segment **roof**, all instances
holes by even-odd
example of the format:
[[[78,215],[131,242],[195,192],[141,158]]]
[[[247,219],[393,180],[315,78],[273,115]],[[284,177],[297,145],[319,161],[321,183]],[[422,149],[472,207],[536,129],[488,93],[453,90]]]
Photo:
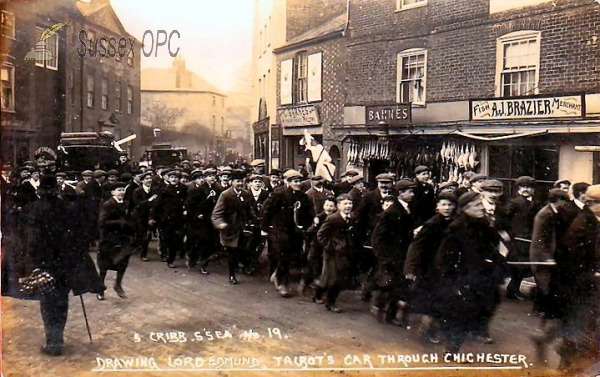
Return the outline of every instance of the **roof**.
[[[112,31],[117,31],[130,37],[134,37],[124,27],[111,5],[109,0],[92,0],[88,2],[80,1],[76,1],[76,7],[81,14],[86,20],[91,22],[102,28]]]
[[[275,51],[314,40],[328,36],[336,33],[341,32],[345,29],[346,25],[347,19],[346,13],[343,13],[338,16],[286,42],[286,44],[275,49]]]
[[[187,80],[180,80],[181,85],[177,86],[176,83],[177,70],[173,68],[150,68],[141,70],[141,91],[168,91],[201,92],[209,92],[217,94],[224,95],[222,91],[202,78],[198,75],[186,69],[184,70]],[[182,81],[188,81],[184,84]]]

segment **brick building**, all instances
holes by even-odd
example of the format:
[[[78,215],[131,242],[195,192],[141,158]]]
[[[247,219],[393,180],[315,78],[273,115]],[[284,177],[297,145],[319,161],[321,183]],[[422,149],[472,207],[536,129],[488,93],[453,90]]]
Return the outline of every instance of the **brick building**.
[[[41,147],[55,148],[58,144],[61,132],[96,131],[111,131],[117,139],[139,132],[140,109],[139,102],[139,43],[134,44],[134,55],[118,59],[100,56],[98,47],[89,49],[89,38],[95,42],[100,36],[134,38],[125,31],[107,0],[96,0],[85,2],[70,0],[49,1],[34,1],[26,2],[6,1],[0,2],[2,13],[2,36],[1,40],[2,62],[2,140],[1,155],[3,163],[19,163],[34,157],[35,151]],[[52,60],[23,60],[33,47],[44,49],[42,45],[38,46],[41,33],[47,28],[59,22],[67,24],[45,41],[45,46],[52,54]],[[79,41],[81,29],[87,31],[87,50]],[[132,155],[138,152],[135,140],[125,146]],[[85,57],[80,56],[77,50],[86,51]]]
[[[266,159],[268,167],[280,168],[279,153],[279,145],[281,134],[276,118],[278,103],[277,91],[279,79],[277,75],[278,69],[278,59],[273,50],[284,45],[289,41],[331,20],[345,11],[347,4],[346,0],[255,0],[254,13],[252,67],[252,109],[251,113],[254,150],[254,157]]]
[[[285,45],[274,49],[278,61],[277,82],[277,111],[276,124],[281,126],[280,157],[282,166],[294,167],[310,156],[300,144],[300,140],[306,131],[328,150],[339,173],[340,151],[337,138],[331,131],[334,125],[343,126],[343,113],[346,52],[344,33],[347,23],[346,11],[333,19],[291,39]]]
[[[465,170],[475,170],[505,180],[510,191],[511,180],[520,175],[531,175],[547,186],[557,179],[568,178],[574,181],[598,182],[598,153],[576,152],[576,145],[598,145],[600,141],[595,133],[600,123],[600,5],[592,0],[531,0],[516,2],[497,0],[456,0],[450,8],[445,0],[351,0],[349,32],[347,47],[348,61],[344,126],[334,126],[335,133],[344,140],[344,158],[349,164],[364,168],[367,176],[372,177],[382,171],[389,170],[410,177],[415,164],[432,165],[437,181],[460,180]]]

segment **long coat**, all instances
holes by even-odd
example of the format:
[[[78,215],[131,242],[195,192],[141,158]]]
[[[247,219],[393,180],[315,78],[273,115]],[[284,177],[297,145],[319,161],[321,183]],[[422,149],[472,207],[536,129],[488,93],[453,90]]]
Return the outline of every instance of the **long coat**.
[[[406,281],[403,272],[404,265],[409,246],[413,238],[414,224],[413,218],[397,200],[396,202],[381,214],[380,219],[372,233],[371,243],[373,247],[373,251],[377,259],[377,263],[375,269],[375,281],[379,287],[389,287],[402,290],[405,294],[406,286]]]
[[[571,324],[575,325],[586,318],[594,318],[594,313],[598,303],[598,295],[594,273],[600,270],[600,226],[598,220],[588,207],[584,207],[583,211],[578,215],[569,228],[564,238],[565,248],[557,250],[555,257],[557,264],[555,271],[551,279],[550,286],[551,293],[556,297],[556,306],[563,310],[557,313],[563,318],[569,320]],[[577,313],[586,313],[583,317]]]
[[[218,199],[222,191],[221,187],[215,184],[210,187],[206,182],[198,187],[195,186],[188,190],[187,198],[185,205],[187,213],[187,235],[190,240],[208,241],[216,238],[216,232],[211,221],[212,214]]]
[[[532,242],[530,248],[530,260],[533,262],[545,261],[549,259],[554,259],[554,254],[556,250],[558,238],[557,234],[559,223],[559,215],[554,210],[550,204],[548,204],[540,210],[535,217],[532,236]],[[537,286],[545,296],[549,294],[549,284],[553,267],[549,266],[532,266],[532,270]]]
[[[213,224],[216,228],[223,224],[227,225],[226,229],[220,230],[220,236],[221,244],[226,247],[236,248],[240,246],[240,237],[244,231],[244,227],[249,224],[254,222],[255,218],[255,214],[250,201],[251,201],[250,195],[245,191],[241,189],[237,194],[233,187],[231,187],[222,192],[213,211],[211,219]]]
[[[263,217],[261,229],[269,234],[269,241],[273,243],[275,247],[290,248],[298,247],[298,245],[289,243],[292,240],[296,241],[300,240],[300,250],[303,237],[301,232],[296,225],[302,226],[305,230],[310,225],[313,219],[310,208],[311,204],[306,194],[301,191],[295,191],[288,187],[275,190],[267,200],[264,205],[263,210]],[[299,206],[296,217],[297,225],[294,220],[294,206],[297,202]]]
[[[350,217],[346,222],[339,211],[328,216],[323,224],[317,233],[317,239],[323,250],[323,267],[321,276],[319,280],[319,286],[325,288],[330,288],[335,286],[344,287],[348,281],[350,269],[350,262],[356,252],[359,245],[356,229],[355,221]]]
[[[26,221],[25,247],[21,250],[10,250],[8,256],[3,256],[3,279],[2,294],[23,299],[39,299],[41,296],[27,296],[19,291],[18,277],[27,277],[33,269],[39,268],[48,272],[55,278],[57,288],[67,288],[73,291],[74,296],[89,292],[98,293],[102,291],[96,268],[86,248],[81,247],[81,238],[79,231],[82,212],[79,207],[75,207],[76,202],[66,202],[55,196],[48,196],[42,195],[41,199],[34,202],[28,207]],[[19,254],[14,256],[15,251]]]
[[[413,310],[427,315],[429,311],[429,305],[433,299],[434,292],[438,289],[439,279],[439,274],[435,266],[435,257],[445,231],[452,221],[452,218],[446,218],[439,214],[436,214],[424,224],[419,232],[414,238],[409,247],[404,266],[404,275],[411,274],[417,277],[413,287],[413,296],[411,302]]]
[[[499,287],[503,281],[505,260],[497,249],[499,238],[498,234],[490,226],[486,219],[476,219],[460,214],[446,229],[436,257],[435,263],[441,274],[440,288],[436,295],[438,298],[433,306],[434,310],[445,318],[460,321],[474,321],[485,313],[493,313],[500,301]]]
[[[333,196],[333,192],[324,188],[319,192],[315,187],[311,187],[306,193],[312,203],[312,215],[316,215],[322,212],[324,203],[325,202],[325,198],[329,196]]]
[[[425,183],[415,180],[416,186],[414,189],[414,196],[409,205],[415,219],[415,227],[421,226],[423,224],[433,216],[435,215],[435,211],[436,205],[434,189],[432,185],[428,183]]]
[[[101,208],[98,222],[100,229],[100,243],[99,252],[97,257],[100,270],[107,270],[124,271],[127,267],[129,258],[133,251],[132,247],[135,227],[129,209],[129,202],[118,203],[114,197],[112,197],[103,203]]]
[[[151,185],[148,193],[147,194],[143,187],[139,187],[133,192],[131,200],[130,207],[132,210],[132,216],[139,233],[149,231],[149,226],[150,212],[156,198],[151,201],[150,200],[154,195],[158,195],[158,191],[156,190],[155,186]]]
[[[377,188],[366,193],[363,197],[360,203],[356,206],[356,210],[353,215],[357,218],[358,224],[361,231],[361,237],[363,237],[363,242],[367,242],[371,239],[371,235],[379,218],[379,214],[383,212],[381,191]]]
[[[530,201],[522,196],[517,196],[509,201],[506,206],[506,212],[508,221],[510,221],[510,233],[513,238],[513,243],[514,246],[508,256],[509,261],[517,261],[526,262],[529,258],[529,252],[530,242],[518,240],[514,239],[515,237],[528,240],[531,240],[533,228],[534,218],[541,207],[540,203],[534,199]]]

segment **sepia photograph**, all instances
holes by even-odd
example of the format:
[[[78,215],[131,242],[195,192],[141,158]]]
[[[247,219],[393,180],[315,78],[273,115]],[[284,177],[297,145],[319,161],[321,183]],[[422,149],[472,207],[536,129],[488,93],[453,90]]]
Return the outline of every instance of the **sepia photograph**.
[[[5,377],[84,376],[378,376],[491,377],[600,376],[600,0],[0,0],[1,115],[0,120],[0,376]]]

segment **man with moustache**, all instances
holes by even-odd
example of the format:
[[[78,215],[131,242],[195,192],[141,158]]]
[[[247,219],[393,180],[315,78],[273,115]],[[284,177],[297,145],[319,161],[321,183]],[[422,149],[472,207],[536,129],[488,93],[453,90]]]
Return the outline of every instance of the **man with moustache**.
[[[155,221],[151,221],[150,216],[151,209],[155,201],[158,197],[158,190],[153,183],[153,175],[152,171],[147,171],[140,175],[141,187],[137,188],[133,193],[131,206],[133,219],[135,224],[137,244],[140,249],[140,257],[143,262],[149,261],[147,255],[150,238],[150,233],[156,224]]]
[[[306,193],[310,200],[312,204],[312,211],[313,215],[319,214],[323,209],[323,205],[324,201],[327,196],[333,196],[333,192],[323,187],[325,182],[322,176],[316,175],[311,178],[312,186]]]
[[[212,222],[215,227],[220,233],[220,242],[224,247],[228,255],[229,277],[229,283],[233,285],[237,285],[236,271],[240,254],[244,252],[245,241],[247,226],[255,221],[255,214],[252,207],[250,195],[243,189],[245,176],[244,171],[236,169],[232,171],[232,176],[231,187],[222,192],[216,204],[211,217]]]
[[[306,194],[300,190],[300,184],[303,177],[298,171],[290,169],[283,175],[288,186],[287,188],[274,191],[263,207],[263,220],[261,226],[262,231],[268,236],[268,240],[271,245],[270,253],[271,279],[283,298],[291,297],[288,285],[290,281],[289,271],[292,260],[300,260],[302,255],[303,237],[303,231],[307,229],[312,220],[310,200]]]
[[[283,183],[281,179],[281,171],[278,169],[272,169],[269,174],[269,181],[266,186],[266,190],[270,193],[274,191],[276,188],[284,186],[283,185]]]
[[[529,259],[529,248],[531,244],[531,237],[533,229],[533,224],[535,216],[541,207],[541,203],[534,198],[535,188],[535,180],[529,176],[521,176],[515,181],[518,191],[516,197],[511,200],[506,206],[507,218],[509,219],[513,242],[513,247],[508,257],[508,261],[519,262],[527,262]],[[511,279],[507,287],[507,292],[506,297],[510,299],[524,300],[524,297],[520,291],[521,282],[526,275],[528,275],[530,270],[528,266],[513,266],[510,267]]]
[[[262,175],[252,174],[249,178],[249,192],[252,206],[256,216],[256,220],[254,225],[252,238],[249,246],[249,250],[242,256],[241,261],[244,266],[242,272],[245,274],[251,274],[253,271],[251,264],[258,262],[258,257],[262,250],[257,250],[261,244],[260,226],[262,219],[262,209],[266,200],[268,199],[269,195],[268,191],[264,189],[264,178]]]
[[[341,178],[341,182],[335,184],[333,188],[333,192],[337,195],[340,195],[345,193],[349,193],[352,188],[352,184],[348,182],[351,178],[356,176],[360,174],[357,170],[349,169],[342,174],[340,178]]]

